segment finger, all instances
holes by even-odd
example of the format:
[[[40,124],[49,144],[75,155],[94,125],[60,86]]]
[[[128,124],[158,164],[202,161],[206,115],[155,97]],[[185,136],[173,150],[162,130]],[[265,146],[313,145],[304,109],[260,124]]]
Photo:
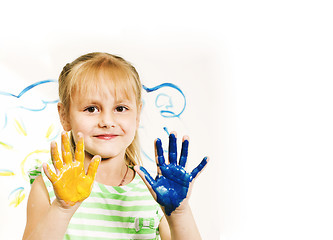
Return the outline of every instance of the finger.
[[[184,137],[183,140],[182,145],[181,154],[179,162],[179,165],[185,168],[186,163],[187,161],[188,153],[188,149],[189,143],[188,139],[184,139],[187,137]]]
[[[93,157],[88,167],[87,174],[87,176],[92,177],[90,178],[95,179],[96,173],[101,160],[101,157],[97,155]]]
[[[139,175],[144,182],[150,192],[155,200],[157,199],[157,196],[152,186],[154,186],[154,185],[156,182],[150,175],[146,170],[144,167],[137,165],[134,168],[134,169]]]
[[[146,180],[152,188],[153,188],[156,182],[151,176],[149,173],[144,167],[140,166],[140,171],[143,173]]]
[[[84,159],[84,139],[82,134],[80,133],[77,134],[78,138],[75,151],[75,161],[79,161],[79,162],[83,163]]]
[[[157,175],[160,175],[161,173],[160,165],[158,161],[158,157],[156,145],[157,138],[154,143],[155,149],[155,159],[157,171]]]
[[[171,133],[169,136],[169,163],[171,164],[175,164],[176,166],[177,162],[177,141],[176,137],[174,133]]]
[[[155,145],[157,156],[157,161],[159,166],[161,166],[165,165],[164,153],[163,152],[162,143],[160,139],[157,139]]]
[[[63,132],[61,136],[62,140],[62,157],[65,164],[70,164],[72,161],[72,156],[70,146],[69,138],[67,133],[65,132]]]
[[[63,164],[60,158],[58,150],[57,144],[56,142],[52,142],[51,145],[51,158],[57,174],[62,168],[63,166]]]
[[[206,165],[209,159],[208,157],[205,157],[198,166],[194,169],[193,170],[191,173],[191,181],[195,179],[197,176],[203,169]]]
[[[56,174],[51,170],[48,164],[44,163],[43,164],[43,169],[45,174],[51,182],[53,185],[58,179],[58,178]]]

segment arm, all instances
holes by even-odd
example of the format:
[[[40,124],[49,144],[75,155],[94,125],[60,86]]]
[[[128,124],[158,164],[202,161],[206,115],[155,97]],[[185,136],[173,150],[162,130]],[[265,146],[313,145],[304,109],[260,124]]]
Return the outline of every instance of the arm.
[[[63,207],[57,198],[51,205],[47,189],[41,176],[38,176],[32,185],[28,201],[27,210],[27,221],[23,239],[29,239],[33,240],[42,239],[63,239],[70,220],[72,216],[78,207],[79,203],[74,206],[67,209],[63,208]]]
[[[30,192],[27,209],[27,223],[23,239],[46,239],[50,240],[63,239],[69,223],[73,215],[80,205],[90,194],[92,186],[100,159],[99,157],[94,157],[89,165],[87,175],[84,171],[84,151],[83,136],[80,134],[76,148],[74,161],[73,162],[67,133],[62,133],[62,151],[63,163],[59,156],[56,143],[51,143],[51,154],[56,173],[53,172],[48,165],[43,164],[43,168],[46,175],[52,183],[56,198],[51,204],[46,187],[43,181],[42,177],[38,177],[33,184]]]
[[[169,164],[165,163],[161,141],[158,139],[155,143],[155,157],[157,164],[157,169],[158,175],[154,180],[147,171],[142,167],[136,166],[135,169],[144,181],[153,196],[160,205],[165,214],[165,217],[170,228],[171,238],[174,239],[196,239],[201,239],[200,234],[197,227],[188,202],[193,184],[194,180],[203,169],[208,162],[208,158],[206,156],[197,167],[190,173],[186,172],[185,168],[188,152],[188,138],[184,136],[183,140],[182,149],[178,165],[177,163],[177,154],[176,137],[174,133],[171,132],[169,140]],[[167,232],[164,225],[161,220],[161,235],[164,240],[162,232]],[[168,239],[167,234],[166,237]]]
[[[186,236],[186,239],[196,240],[197,239],[201,239],[200,233],[193,216],[189,205],[187,208],[180,212],[173,212],[170,216],[166,216],[166,219],[169,225],[171,237],[171,239],[184,239],[184,236]]]
[[[199,231],[196,224],[190,208],[189,207],[189,212],[185,212],[182,214],[176,214],[172,213],[170,217],[166,216],[163,216],[160,222],[159,227],[160,235],[162,240],[180,239],[184,239],[184,235],[186,238],[193,239],[201,239]]]

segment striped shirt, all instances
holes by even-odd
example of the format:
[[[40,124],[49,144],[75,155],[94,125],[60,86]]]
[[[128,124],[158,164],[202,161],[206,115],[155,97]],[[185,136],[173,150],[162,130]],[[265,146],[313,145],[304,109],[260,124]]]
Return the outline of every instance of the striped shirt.
[[[69,240],[82,240],[139,239],[160,239],[158,228],[159,223],[163,214],[159,206],[153,198],[146,186],[138,174],[135,174],[134,179],[128,184],[124,186],[110,186],[99,183],[95,181],[90,196],[86,199],[83,202],[73,216],[67,229],[64,239]],[[54,191],[51,183],[43,172],[42,174],[45,184],[48,190],[51,202],[55,199]]]

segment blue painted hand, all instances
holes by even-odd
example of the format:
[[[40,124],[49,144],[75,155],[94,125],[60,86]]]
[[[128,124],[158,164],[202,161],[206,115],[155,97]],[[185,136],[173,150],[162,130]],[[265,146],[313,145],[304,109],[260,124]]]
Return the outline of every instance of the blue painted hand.
[[[197,167],[190,173],[186,172],[185,167],[187,161],[189,141],[184,137],[179,162],[177,166],[177,140],[175,134],[171,133],[169,136],[169,164],[165,163],[161,139],[157,139],[155,145],[155,154],[158,170],[158,174],[154,180],[145,168],[141,166],[140,169],[144,174],[146,180],[156,194],[156,200],[164,209],[166,214],[170,216],[175,209],[180,206],[181,202],[188,197],[188,193],[191,183],[207,164],[208,159],[206,156]]]

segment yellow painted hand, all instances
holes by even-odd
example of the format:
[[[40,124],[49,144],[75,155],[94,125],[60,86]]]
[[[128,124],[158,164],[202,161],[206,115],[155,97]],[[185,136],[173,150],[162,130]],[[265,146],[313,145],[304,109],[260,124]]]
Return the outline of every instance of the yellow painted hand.
[[[61,136],[62,140],[62,162],[59,156],[57,145],[55,142],[51,144],[51,154],[54,167],[55,167],[56,173],[53,172],[47,164],[44,168],[44,171],[46,175],[52,183],[56,197],[60,200],[64,200],[67,205],[73,206],[77,202],[81,202],[89,196],[91,192],[97,169],[101,160],[100,156],[95,156],[91,161],[88,168],[87,175],[84,170],[84,142],[82,134],[78,133],[78,139],[75,152],[74,160],[73,162],[68,135],[65,131]]]

